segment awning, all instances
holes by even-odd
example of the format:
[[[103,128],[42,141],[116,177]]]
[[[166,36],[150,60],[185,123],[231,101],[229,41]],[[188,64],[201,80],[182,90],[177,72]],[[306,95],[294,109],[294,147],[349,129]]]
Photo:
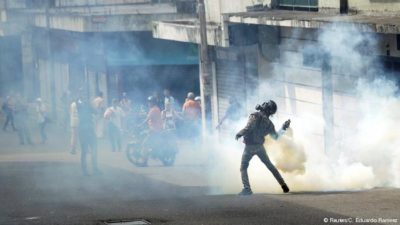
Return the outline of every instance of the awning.
[[[173,40],[183,42],[195,43],[200,44],[200,33],[199,22],[194,19],[190,20],[166,21],[161,21],[153,22],[153,37],[160,39]],[[228,45],[228,40],[224,38],[225,36],[221,27],[221,26],[214,24],[207,24],[207,41],[208,45],[217,46],[224,46],[224,47]]]

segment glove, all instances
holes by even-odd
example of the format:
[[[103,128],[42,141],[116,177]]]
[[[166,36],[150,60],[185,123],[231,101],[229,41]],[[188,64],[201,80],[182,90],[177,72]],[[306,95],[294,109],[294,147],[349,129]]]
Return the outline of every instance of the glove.
[[[243,136],[240,134],[236,134],[235,139],[237,140],[241,137]]]
[[[291,120],[290,119],[286,121],[285,121],[283,125],[282,126],[282,130],[285,130],[290,127]]]

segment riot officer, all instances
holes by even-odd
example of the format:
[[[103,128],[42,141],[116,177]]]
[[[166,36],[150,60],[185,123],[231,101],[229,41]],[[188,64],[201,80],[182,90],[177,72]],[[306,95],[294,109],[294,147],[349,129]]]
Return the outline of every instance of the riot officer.
[[[82,172],[84,176],[89,176],[87,165],[87,155],[90,151],[91,155],[91,160],[93,172],[95,174],[101,174],[101,172],[98,168],[97,157],[97,140],[95,132],[95,128],[93,118],[94,120],[95,111],[89,101],[88,95],[85,91],[81,90],[81,94],[80,98],[77,102],[77,111],[79,123],[78,126],[79,141],[81,146],[81,162]]]
[[[270,171],[281,186],[285,194],[290,191],[284,180],[269,158],[263,145],[265,136],[270,134],[273,139],[278,139],[290,125],[290,120],[286,121],[279,132],[276,132],[274,125],[269,118],[271,116],[277,112],[277,106],[274,101],[270,100],[271,101],[265,102],[261,105],[257,105],[256,108],[257,112],[251,114],[246,127],[237,133],[236,140],[243,136],[245,145],[245,148],[242,156],[241,165],[241,169],[240,167],[242,181],[244,188],[238,195],[250,195],[252,194],[247,171],[250,161],[254,155],[257,155]]]

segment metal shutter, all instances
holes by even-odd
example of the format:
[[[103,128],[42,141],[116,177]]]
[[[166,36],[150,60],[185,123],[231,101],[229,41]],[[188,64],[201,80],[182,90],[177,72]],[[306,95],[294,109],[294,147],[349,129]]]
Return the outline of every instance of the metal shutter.
[[[255,103],[258,99],[258,87],[259,83],[258,72],[258,64],[257,55],[258,57],[257,45],[253,46],[248,46],[224,48],[216,48],[216,66],[215,64],[216,75],[218,106],[218,122],[224,116],[229,104],[230,97],[233,96],[242,104],[244,110],[249,109],[254,110]],[[232,131],[224,130],[223,126],[219,133],[223,136],[231,135]]]
[[[224,115],[229,105],[229,98],[234,95],[240,102],[245,102],[245,75],[245,68],[244,63],[240,56],[240,52],[236,49],[228,48],[217,48],[216,51],[216,64],[217,84],[218,106],[218,118],[221,119]]]

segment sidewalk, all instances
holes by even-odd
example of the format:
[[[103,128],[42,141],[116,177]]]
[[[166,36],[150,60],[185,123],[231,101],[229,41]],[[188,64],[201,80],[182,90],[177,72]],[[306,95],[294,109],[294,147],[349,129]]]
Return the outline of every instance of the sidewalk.
[[[201,186],[206,187],[208,178],[204,170],[207,158],[206,153],[186,148],[187,144],[183,143],[179,145],[180,149],[174,166],[170,167],[163,167],[161,163],[156,161],[150,161],[148,167],[141,168],[135,166],[129,162],[125,155],[125,148],[120,152],[111,152],[109,141],[106,138],[98,140],[98,156],[100,168],[104,165],[109,166],[130,172],[147,176],[147,177],[166,182],[172,184],[182,186]],[[35,145],[20,145],[17,137],[17,133],[9,130],[8,132],[0,131],[0,162],[69,162],[79,164],[80,156],[80,151],[75,155],[70,155],[69,138],[69,133],[61,131],[53,126],[49,126],[48,131],[49,142],[45,144],[39,144],[39,134],[32,131],[32,138]]]

